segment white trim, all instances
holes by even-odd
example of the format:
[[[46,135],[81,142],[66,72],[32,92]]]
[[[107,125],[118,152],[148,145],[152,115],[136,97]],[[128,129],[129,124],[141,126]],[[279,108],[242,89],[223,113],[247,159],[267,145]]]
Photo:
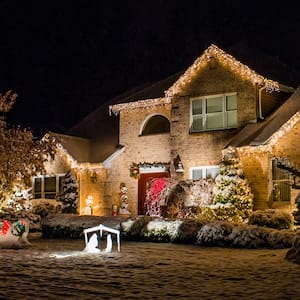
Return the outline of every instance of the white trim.
[[[193,180],[193,171],[196,170],[200,170],[200,168],[203,172],[203,179],[207,178],[207,170],[209,169],[216,168],[220,169],[220,166],[218,165],[207,165],[205,166],[200,166],[190,167],[189,170],[189,179]]]
[[[104,160],[102,164],[103,164],[103,166],[107,168],[111,168],[111,164],[115,158],[119,156],[125,149],[125,147],[122,147],[122,148],[116,151],[105,160]]]
[[[140,167],[139,170],[141,174],[144,173],[142,174],[149,173],[155,173],[166,172],[166,167],[148,167],[146,168]]]
[[[237,125],[233,127],[228,126],[228,123],[227,112],[231,112],[226,110],[226,100],[228,96],[236,96],[236,102],[238,102],[237,94],[236,92],[232,93],[215,94],[215,95],[204,96],[194,97],[190,98],[190,120],[189,124],[190,132],[201,132],[206,131],[221,130],[233,128],[237,128],[238,123]],[[193,101],[195,101],[196,100],[201,100],[202,112],[199,116],[201,115],[202,117],[202,130],[193,130],[192,127],[194,119],[193,116],[192,109]],[[219,98],[217,97],[222,97],[222,111],[214,113],[207,113],[206,110],[206,102],[208,99]],[[216,128],[210,129],[206,128],[207,118],[208,115],[212,116],[214,114],[222,114],[223,118],[223,124],[221,128]],[[230,110],[232,111],[236,111],[236,113],[238,109],[234,110]],[[238,106],[238,103],[235,104]]]
[[[41,194],[41,197],[39,198],[46,198],[45,189],[45,178],[49,178],[54,177],[56,178],[55,185],[56,183],[56,190],[55,192],[56,196],[58,195],[59,191],[59,180],[60,178],[65,176],[66,173],[59,173],[52,175],[48,174],[42,175],[33,176],[32,183],[32,193],[34,197],[36,193],[35,190],[35,180],[36,178],[40,178],[41,180],[41,189],[39,193]],[[51,199],[53,198],[48,198]]]

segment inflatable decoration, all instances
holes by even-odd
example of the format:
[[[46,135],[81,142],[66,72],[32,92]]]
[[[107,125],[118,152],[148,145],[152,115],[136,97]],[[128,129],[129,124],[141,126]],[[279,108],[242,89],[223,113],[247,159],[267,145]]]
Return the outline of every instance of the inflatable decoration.
[[[28,220],[22,219],[18,220],[18,221],[11,224],[8,220],[0,221],[0,248],[9,248],[16,249],[23,248],[29,245],[31,245],[30,244],[27,238],[29,231],[29,224]]]

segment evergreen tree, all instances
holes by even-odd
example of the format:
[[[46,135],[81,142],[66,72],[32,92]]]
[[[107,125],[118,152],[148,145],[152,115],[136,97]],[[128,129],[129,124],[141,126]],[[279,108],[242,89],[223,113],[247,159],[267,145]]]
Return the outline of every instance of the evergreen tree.
[[[76,213],[79,201],[78,190],[79,185],[78,184],[75,175],[70,171],[65,174],[65,175],[62,180],[62,192],[59,198],[59,200],[63,203],[63,207],[62,211],[65,213]]]
[[[247,218],[252,210],[253,206],[253,196],[251,193],[250,188],[247,181],[244,177],[243,172],[237,152],[235,148],[229,147],[223,156],[219,174],[216,178],[216,186],[214,190],[214,200],[215,204],[221,203],[227,205],[228,207],[233,206],[242,218]]]

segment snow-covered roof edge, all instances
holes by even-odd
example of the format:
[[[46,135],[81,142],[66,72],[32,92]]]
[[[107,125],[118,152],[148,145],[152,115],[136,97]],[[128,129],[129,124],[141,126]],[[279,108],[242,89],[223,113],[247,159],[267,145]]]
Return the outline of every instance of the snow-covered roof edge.
[[[274,90],[279,91],[279,83],[275,81],[269,79],[257,73],[246,65],[242,63],[229,54],[219,48],[215,44],[211,44],[203,53],[200,57],[198,57],[195,61],[184,73],[165,93],[167,98],[177,94],[185,88],[208,62],[213,58],[217,59],[223,66],[228,68],[245,79],[249,80],[253,84],[257,84],[261,86],[265,86],[267,90],[271,91]]]
[[[123,103],[112,105],[109,106],[109,110],[110,114],[112,113],[117,114],[122,110],[128,111],[131,110],[141,108],[147,108],[151,107],[156,106],[166,105],[171,103],[171,99],[170,98],[162,97],[163,98],[158,98],[142,100],[124,103]]]

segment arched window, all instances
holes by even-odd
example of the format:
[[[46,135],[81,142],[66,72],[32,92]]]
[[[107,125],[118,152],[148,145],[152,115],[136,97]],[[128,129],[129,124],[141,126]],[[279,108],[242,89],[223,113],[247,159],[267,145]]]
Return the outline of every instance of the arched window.
[[[141,135],[144,135],[157,134],[170,132],[170,123],[168,119],[164,116],[160,115],[154,115],[146,122],[142,131]]]

